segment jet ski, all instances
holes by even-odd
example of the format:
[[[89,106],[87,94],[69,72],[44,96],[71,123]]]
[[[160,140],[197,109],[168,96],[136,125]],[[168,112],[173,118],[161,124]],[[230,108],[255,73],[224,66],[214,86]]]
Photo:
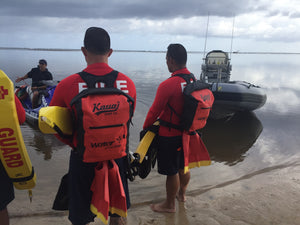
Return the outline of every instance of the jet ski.
[[[49,80],[44,80],[40,82],[45,85],[46,85],[46,89],[40,91],[40,94],[38,102],[38,107],[36,108],[32,108],[31,86],[27,85],[23,85],[19,87],[16,87],[15,93],[20,100],[25,110],[26,116],[26,122],[31,125],[37,128],[38,128],[38,124],[39,114],[40,109],[49,106],[50,103],[54,93],[56,87],[59,81]]]

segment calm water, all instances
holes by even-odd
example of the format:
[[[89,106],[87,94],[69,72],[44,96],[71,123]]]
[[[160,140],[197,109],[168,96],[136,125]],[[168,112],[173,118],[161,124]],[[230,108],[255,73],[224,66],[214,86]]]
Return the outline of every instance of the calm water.
[[[300,55],[232,55],[233,70],[231,79],[247,81],[266,88],[268,100],[264,107],[252,113],[239,114],[228,120],[218,121],[208,121],[207,125],[203,130],[203,138],[213,161],[212,166],[193,169],[191,182],[188,195],[196,195],[207,189],[230,181],[237,180],[245,175],[256,172],[261,173],[274,166],[281,165],[286,166],[299,161],[300,157],[299,147],[300,143],[300,63],[299,65]],[[130,76],[137,86],[137,104],[130,135],[130,150],[135,152],[138,142],[138,137],[146,114],[154,98],[158,84],[169,76],[165,62],[165,53],[127,53],[115,52],[110,59],[110,65],[116,69]],[[62,144],[50,135],[44,135],[26,124],[21,126],[24,139],[29,153],[38,176],[37,185],[34,191],[36,200],[33,204],[39,204],[40,200],[45,199],[45,193],[54,197],[61,177],[67,170],[70,149]],[[73,73],[81,71],[85,66],[85,61],[80,52],[67,52],[0,50],[0,67],[13,81],[18,76],[22,76],[35,66],[40,58],[45,58],[48,62],[48,67],[55,79],[60,80]],[[153,200],[164,196],[164,177],[158,176],[155,168],[144,181],[138,178],[130,184],[130,188],[133,208],[139,204],[147,204]],[[188,67],[198,78],[201,72],[202,54],[188,54]],[[52,202],[41,205],[41,211],[50,210]]]

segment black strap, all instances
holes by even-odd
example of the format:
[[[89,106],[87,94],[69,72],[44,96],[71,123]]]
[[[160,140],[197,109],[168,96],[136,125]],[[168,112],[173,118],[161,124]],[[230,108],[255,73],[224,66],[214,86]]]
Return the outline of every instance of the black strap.
[[[170,128],[176,129],[180,131],[184,131],[184,128],[182,126],[170,123],[166,121],[159,119],[160,125],[163,126]],[[200,133],[197,131],[189,131],[188,134],[191,135],[195,135],[197,132],[200,136],[201,138],[201,133]]]
[[[89,88],[95,88],[95,84],[99,82],[107,84],[106,85],[106,87],[111,88],[113,88],[119,72],[114,70],[113,71],[105,75],[99,76],[94,75],[86,72],[84,71],[78,73],[83,80],[84,80],[88,87]]]
[[[32,171],[30,175],[26,177],[18,178],[11,178],[12,182],[25,182],[31,180],[34,176],[35,174],[34,169],[32,166]]]
[[[195,82],[196,80],[193,74],[191,73],[189,74],[177,74],[172,77],[177,76],[178,76],[182,78],[186,81],[187,84],[191,83],[191,79]],[[179,130],[183,131],[181,130],[183,130],[182,126],[174,124],[171,123],[160,119],[160,121],[159,119],[161,125],[167,127]],[[178,117],[180,118],[181,117],[169,103],[167,103],[167,105],[170,109],[172,113],[173,113]]]
[[[186,95],[190,95],[193,91],[198,90],[207,89],[211,89],[212,85],[207,83],[205,83],[199,80],[196,81],[196,80],[193,74],[192,73],[190,74],[177,74],[174,76],[179,76],[183,78],[187,83],[188,84],[192,83],[190,81],[192,77],[193,82],[192,85],[187,85],[184,89],[184,94]]]
[[[163,120],[159,119],[160,125],[163,126],[170,128],[176,129],[182,131],[184,130],[182,126],[174,124],[171,123]]]
[[[134,103],[134,99],[129,95],[120,90],[121,89],[114,88],[114,84],[117,78],[119,72],[114,70],[113,71],[107,74],[102,76],[98,76],[88,73],[84,71],[78,73],[80,76],[85,82],[87,85],[89,87],[78,94],[71,100],[70,104],[71,106],[79,99],[83,97],[88,95],[101,94],[121,94],[127,97],[132,104]],[[106,87],[104,88],[95,88],[96,83],[99,83],[97,82],[105,83]]]
[[[54,124],[53,128],[61,138],[67,139],[72,137],[72,135],[68,135],[64,134],[60,128],[55,124]]]
[[[191,78],[195,83],[196,80],[193,74],[191,73],[189,74],[177,74],[173,76],[178,76],[182,78],[186,81],[187,84],[192,83],[190,82]],[[168,102],[167,105],[176,116],[180,117],[180,116],[175,110]]]
[[[173,76],[178,76],[182,78],[186,81],[187,84],[191,83],[191,78],[195,83],[196,80],[193,73],[189,73],[191,74],[177,74]]]

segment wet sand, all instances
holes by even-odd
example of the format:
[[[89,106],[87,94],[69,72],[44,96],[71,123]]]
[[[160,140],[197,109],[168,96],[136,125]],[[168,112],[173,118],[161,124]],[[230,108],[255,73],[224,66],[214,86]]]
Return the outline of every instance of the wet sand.
[[[294,163],[289,165],[286,164],[272,167],[257,171],[239,178],[222,183],[199,190],[188,191],[187,196],[187,201],[184,203],[177,203],[177,212],[173,214],[159,213],[152,212],[149,206],[150,203],[159,201],[163,199],[155,199],[156,196],[145,201],[139,202],[137,198],[132,198],[132,206],[128,213],[128,225],[244,225],[248,224],[263,225],[293,225],[300,224],[300,164]],[[11,218],[11,225],[47,225],[54,224],[65,225],[70,224],[67,218],[67,212],[61,212],[49,210],[42,210],[39,208],[53,201],[53,197],[56,193],[51,193],[33,205],[29,205],[28,200],[24,198],[20,200],[18,197],[9,207]],[[92,224],[102,224],[98,219]]]

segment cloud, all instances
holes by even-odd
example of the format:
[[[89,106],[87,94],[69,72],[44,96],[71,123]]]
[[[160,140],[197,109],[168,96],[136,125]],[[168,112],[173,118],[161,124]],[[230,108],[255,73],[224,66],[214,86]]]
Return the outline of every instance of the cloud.
[[[256,40],[282,42],[280,41],[289,42],[298,42],[300,38],[300,35],[298,27],[300,26],[300,19],[294,19],[289,16],[283,16],[277,13],[269,17],[265,17],[263,13],[258,13],[250,19],[248,13],[247,15],[243,15],[237,18],[237,22],[238,26],[235,30],[235,34],[240,37],[245,38],[251,38]]]
[[[209,14],[209,21],[208,38],[231,39],[233,24],[233,18],[235,18],[234,33],[235,44],[237,39],[242,41],[240,45],[247,40],[254,42],[261,42],[260,46],[270,46],[271,41],[285,45],[291,43],[296,46],[300,46],[300,30],[300,13],[296,10],[300,9],[299,0],[271,0],[229,0],[225,1],[221,0],[210,1],[204,0],[153,0],[149,1],[143,0],[129,0],[125,1],[117,0],[104,1],[94,0],[2,0],[0,11],[0,46],[21,46],[40,47],[46,43],[48,47],[54,47],[61,44],[65,47],[76,46],[81,43],[85,29],[90,26],[99,26],[103,27],[116,37],[120,36],[120,41],[138,38],[141,45],[146,45],[150,41],[156,41],[162,38],[165,42],[184,39],[196,45],[205,38],[206,32],[207,15]],[[284,47],[285,49],[296,49],[289,47]]]
[[[293,12],[291,13],[290,14],[290,18],[300,18],[300,12]]]
[[[175,1],[165,0],[153,0],[149,1],[137,0],[130,0],[126,1],[118,0],[103,1],[95,0],[73,0],[75,1],[67,0],[58,1],[60,0],[38,0],[40,1],[32,0],[2,0],[0,11],[1,15],[22,16],[37,16],[75,18],[107,18],[112,19],[123,18],[136,18],[159,19],[173,18],[177,17],[188,18],[196,16],[203,16],[208,14],[221,16],[222,17],[230,17],[254,10],[254,6],[259,3],[259,0],[241,0],[243,1],[229,0],[225,1],[221,0],[217,1],[197,0],[179,0]]]

